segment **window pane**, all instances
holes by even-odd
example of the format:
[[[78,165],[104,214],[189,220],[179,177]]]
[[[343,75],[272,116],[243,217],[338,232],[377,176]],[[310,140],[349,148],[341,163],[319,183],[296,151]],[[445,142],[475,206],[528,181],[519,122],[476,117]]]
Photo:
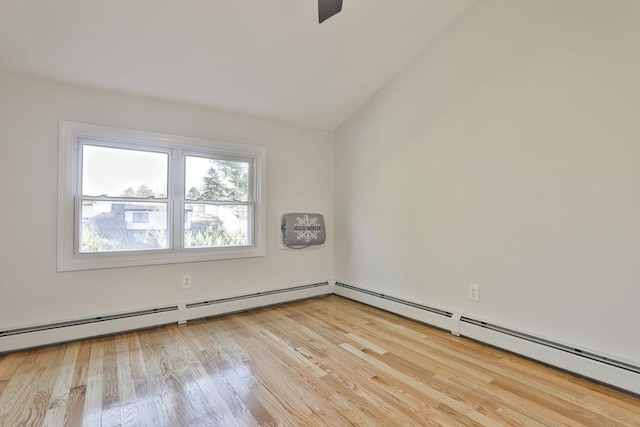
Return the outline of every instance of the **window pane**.
[[[200,157],[186,156],[185,165],[185,198],[189,200],[234,201],[248,201],[248,179],[249,163],[245,162],[215,159]]]
[[[80,252],[98,252],[163,249],[167,249],[167,203],[137,203],[99,202],[84,200],[82,204],[82,221],[80,247]]]
[[[248,207],[244,205],[227,205],[221,206],[201,204],[185,204],[185,225],[184,248],[235,246],[249,246],[248,235]]]
[[[82,194],[88,196],[95,196],[104,195],[112,197],[146,197],[166,198],[167,192],[168,154],[154,152],[87,145],[82,146]]]

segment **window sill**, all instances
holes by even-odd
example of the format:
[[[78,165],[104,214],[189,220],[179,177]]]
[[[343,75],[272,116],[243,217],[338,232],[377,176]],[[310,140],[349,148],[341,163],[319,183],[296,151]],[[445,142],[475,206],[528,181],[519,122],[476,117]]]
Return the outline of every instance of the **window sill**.
[[[120,252],[116,254],[112,253],[88,253],[77,255],[68,260],[59,259],[57,272],[130,267],[195,262],[227,260],[267,256],[264,248],[244,247],[236,248],[196,249],[188,250],[178,253],[172,253],[165,251],[150,251],[143,253],[132,253]]]

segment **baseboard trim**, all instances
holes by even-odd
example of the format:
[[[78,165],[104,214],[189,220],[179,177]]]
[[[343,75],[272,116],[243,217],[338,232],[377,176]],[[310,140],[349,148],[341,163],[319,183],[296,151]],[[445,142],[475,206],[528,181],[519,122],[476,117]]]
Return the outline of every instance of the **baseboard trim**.
[[[10,330],[0,331],[0,353],[21,350],[106,335],[159,326],[177,322],[178,307],[176,306],[171,310],[161,311],[145,310],[141,313],[135,312],[81,319],[74,321],[64,322]]]
[[[437,308],[398,298],[388,295],[374,292],[341,282],[336,282],[333,291],[334,294],[367,304],[397,314],[446,330],[451,330],[452,325],[453,313]]]
[[[232,313],[319,296],[331,294],[333,287],[328,281],[311,284],[216,299],[212,299],[130,312],[119,313],[46,324],[8,329],[0,331],[0,354],[8,352],[78,340],[177,323],[184,323],[189,320]]]
[[[640,395],[640,367],[630,362],[560,343],[528,333],[522,332],[437,308],[426,306],[336,281],[334,289],[335,294],[449,331],[454,334],[489,344],[512,352],[616,387]]]
[[[181,318],[187,321],[206,317],[216,316],[268,306],[288,302],[331,294],[333,289],[329,282],[322,282],[313,284],[256,293],[203,301],[186,304],[184,316]]]
[[[462,322],[460,328],[460,335],[469,338],[495,346],[562,369],[640,395],[640,378],[639,367],[609,357],[605,358],[616,364],[606,363],[539,343],[522,339],[508,334],[469,323]],[[623,368],[624,364],[629,367],[633,366],[633,369]]]

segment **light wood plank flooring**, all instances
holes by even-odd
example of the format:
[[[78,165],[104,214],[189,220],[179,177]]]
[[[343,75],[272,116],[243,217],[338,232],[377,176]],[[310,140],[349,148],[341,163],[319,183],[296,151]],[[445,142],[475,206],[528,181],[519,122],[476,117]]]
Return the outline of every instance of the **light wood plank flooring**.
[[[228,316],[32,350],[0,356],[0,426],[245,426],[268,425],[299,426],[490,426],[516,425],[533,426],[640,426],[640,402],[639,398],[482,344],[447,333],[334,295]]]

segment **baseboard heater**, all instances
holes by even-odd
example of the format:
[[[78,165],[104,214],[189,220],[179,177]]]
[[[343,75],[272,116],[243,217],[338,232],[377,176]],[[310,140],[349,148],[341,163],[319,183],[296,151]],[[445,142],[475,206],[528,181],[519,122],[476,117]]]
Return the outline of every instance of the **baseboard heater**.
[[[179,323],[183,323],[189,320],[226,314],[277,304],[285,302],[289,302],[319,296],[328,295],[332,293],[332,286],[327,282],[321,282],[312,284],[242,295],[185,304],[183,311],[181,306]]]
[[[70,341],[90,337],[94,337],[167,324],[177,322],[178,305],[168,306],[123,313],[86,318],[41,325],[11,329],[0,331],[0,353],[16,350]]]
[[[185,322],[189,320],[241,311],[313,297],[332,294],[332,286],[327,282],[312,284],[235,296],[167,306],[123,313],[106,315],[34,326],[16,328],[0,331],[0,353],[71,341],[152,327]]]
[[[461,317],[460,321],[466,323],[515,337],[524,340],[552,348],[595,361],[609,365],[638,374],[640,374],[640,367],[624,362],[583,350],[527,334],[500,326],[480,321],[466,317]]]
[[[334,289],[335,294],[386,310],[416,320],[438,327],[442,329],[450,330],[454,314],[451,312],[438,308],[429,306],[364,289],[336,281]]]
[[[58,343],[175,323],[183,323],[189,320],[220,315],[331,294],[335,294],[395,313],[451,332],[455,334],[481,341],[620,388],[640,395],[640,367],[633,363],[606,356],[540,337],[441,309],[338,282],[334,286],[326,282],[312,284],[235,296],[167,306],[135,311],[0,331],[0,353]]]
[[[640,395],[640,366],[613,358],[533,335],[459,314],[409,301],[342,283],[336,281],[333,293],[352,299],[450,331],[455,334],[487,343],[513,352],[614,386]]]

